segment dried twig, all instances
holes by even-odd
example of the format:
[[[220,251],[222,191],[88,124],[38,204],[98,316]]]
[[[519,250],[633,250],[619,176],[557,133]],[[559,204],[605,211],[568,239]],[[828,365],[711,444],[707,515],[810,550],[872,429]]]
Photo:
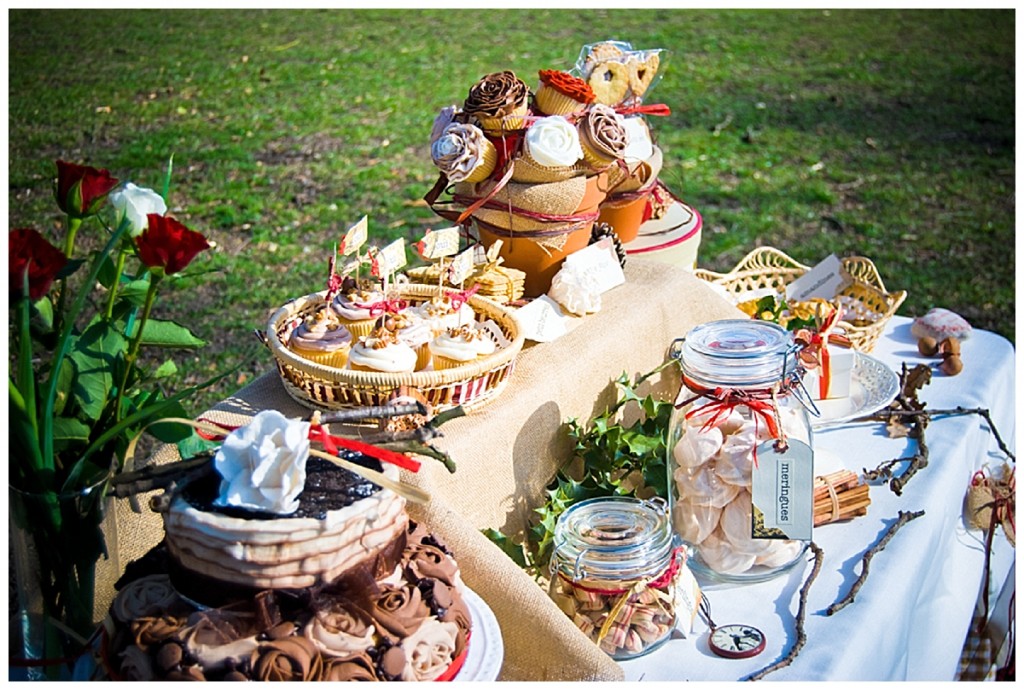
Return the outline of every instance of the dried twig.
[[[399,416],[410,415],[426,415],[427,411],[423,403],[417,402],[410,404],[387,405],[381,406],[370,406],[324,412],[320,412],[320,420],[321,424],[336,423],[346,423]]]
[[[199,477],[213,471],[212,457],[214,452],[208,451],[187,460],[161,465],[150,465],[138,470],[117,474],[112,479],[109,494],[119,498],[123,498],[157,489],[165,488],[187,477]]]
[[[777,670],[791,665],[806,642],[807,637],[804,627],[806,616],[807,601],[809,589],[821,570],[824,554],[823,550],[812,541],[809,545],[814,554],[814,564],[803,585],[800,589],[798,610],[796,618],[796,640],[793,646],[784,658],[748,676],[743,680],[756,681]]]
[[[1016,462],[1015,454],[1010,450],[1001,437],[991,417],[990,411],[986,408],[965,408],[960,405],[955,408],[947,409],[937,409],[917,411],[899,410],[888,410],[880,412],[859,419],[856,421],[881,421],[888,422],[893,417],[911,417],[922,414],[927,414],[933,421],[936,417],[975,414],[983,417],[988,425],[996,441],[999,448],[1010,460]]]
[[[860,574],[845,596],[828,607],[826,615],[831,616],[841,610],[854,601],[856,595],[868,577],[870,561],[876,553],[882,551],[890,540],[901,527],[913,520],[924,515],[924,510],[911,512],[899,511],[898,518],[889,528],[883,537],[873,546],[866,551],[862,558],[862,566]]]

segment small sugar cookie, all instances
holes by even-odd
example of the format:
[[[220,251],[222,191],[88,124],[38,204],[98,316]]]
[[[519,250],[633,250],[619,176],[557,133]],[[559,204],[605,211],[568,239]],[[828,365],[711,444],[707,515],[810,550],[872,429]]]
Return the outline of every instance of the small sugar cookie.
[[[611,60],[620,61],[625,52],[613,43],[609,42],[602,42],[592,46],[585,59],[582,71],[582,78],[587,79],[595,68],[601,63]]]
[[[635,57],[631,57],[628,63],[630,70],[630,89],[635,97],[640,98],[648,89],[657,73],[660,63],[660,59],[657,52],[653,52],[646,59],[642,61]]]
[[[595,102],[611,106],[619,104],[624,99],[629,88],[630,72],[629,67],[621,62],[607,61],[597,65],[590,75],[588,82],[595,96]]]

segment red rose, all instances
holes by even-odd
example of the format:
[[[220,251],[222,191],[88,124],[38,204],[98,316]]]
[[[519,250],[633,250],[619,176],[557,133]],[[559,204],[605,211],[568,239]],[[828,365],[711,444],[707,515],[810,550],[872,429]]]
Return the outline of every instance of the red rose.
[[[29,281],[29,297],[33,300],[37,300],[47,293],[54,279],[67,263],[67,257],[34,229],[14,229],[9,232],[9,251],[10,295],[23,295],[23,276],[27,270]]]
[[[111,176],[107,170],[74,164],[59,160],[56,162],[58,173],[56,200],[62,211],[73,217],[82,218],[95,214],[119,181]]]
[[[157,214],[148,214],[148,228],[136,238],[140,260],[150,268],[162,268],[167,275],[176,273],[187,267],[199,252],[206,249],[210,246],[202,234],[189,229],[175,219]]]

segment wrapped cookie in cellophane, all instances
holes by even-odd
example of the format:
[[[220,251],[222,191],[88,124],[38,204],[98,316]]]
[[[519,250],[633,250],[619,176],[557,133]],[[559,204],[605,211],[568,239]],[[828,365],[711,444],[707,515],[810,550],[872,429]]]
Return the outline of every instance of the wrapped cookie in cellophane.
[[[583,46],[574,68],[576,74],[589,84],[594,93],[597,103],[613,106],[624,105],[637,105],[645,100],[660,78],[668,53],[665,49],[635,50],[630,43],[610,40]]]

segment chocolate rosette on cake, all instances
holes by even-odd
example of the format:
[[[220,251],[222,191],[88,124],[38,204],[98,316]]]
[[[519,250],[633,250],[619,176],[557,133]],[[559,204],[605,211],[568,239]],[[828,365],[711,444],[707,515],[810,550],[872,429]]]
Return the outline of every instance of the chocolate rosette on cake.
[[[193,472],[153,503],[163,514],[165,537],[159,546],[127,568],[111,608],[102,654],[110,678],[125,680],[389,680],[422,681],[453,677],[466,657],[471,622],[462,595],[464,587],[454,557],[431,533],[408,518],[406,497],[420,499],[416,491],[399,483],[399,465],[415,471],[419,464],[407,456],[328,434],[324,427],[263,410],[246,425],[228,433],[206,471]]]

